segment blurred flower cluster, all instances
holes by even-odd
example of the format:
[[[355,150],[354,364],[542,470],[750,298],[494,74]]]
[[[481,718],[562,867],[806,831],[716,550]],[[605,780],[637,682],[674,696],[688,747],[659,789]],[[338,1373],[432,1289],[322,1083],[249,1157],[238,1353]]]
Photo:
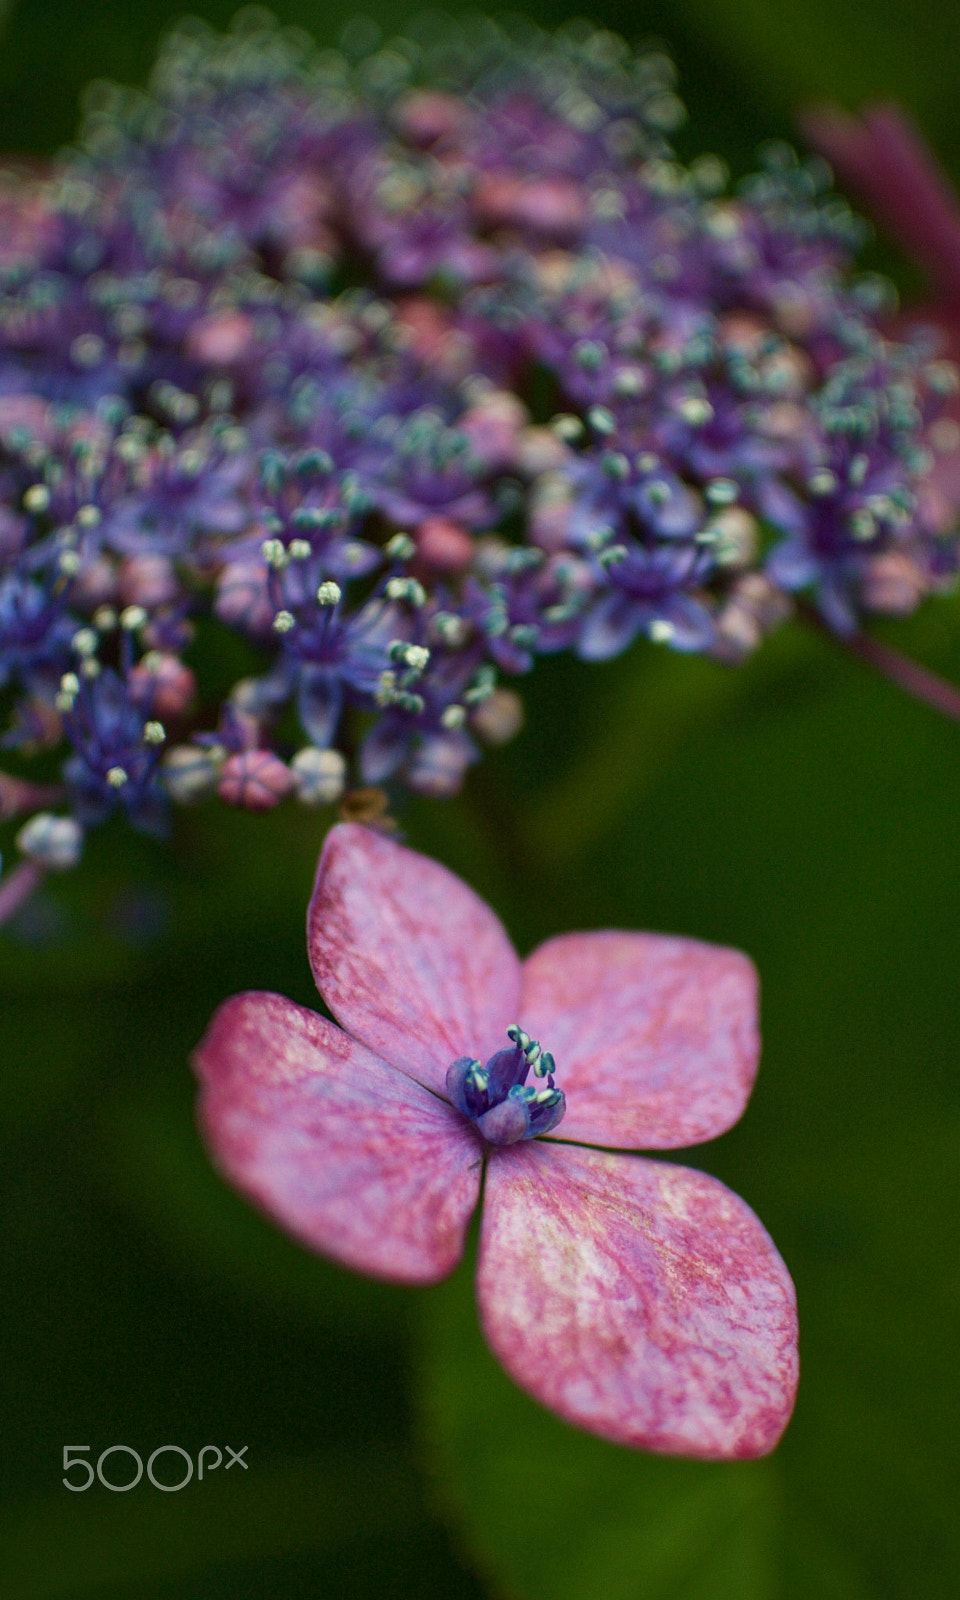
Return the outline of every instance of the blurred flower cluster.
[[[171,805],[216,792],[225,803],[264,811],[291,793],[307,804],[334,804],[349,786],[396,782],[435,797],[454,794],[483,742],[506,742],[521,724],[520,700],[499,678],[525,674],[542,652],[608,659],[642,635],[676,649],[742,660],[805,590],[837,634],[855,633],[865,612],[905,613],[957,571],[952,508],[931,468],[959,433],[947,410],[957,379],[930,337],[895,344],[882,329],[890,292],[881,280],[849,272],[864,227],[830,190],[827,164],[772,145],[759,172],[732,191],[718,157],[679,163],[668,137],[684,118],[669,60],[578,24],[549,36],[526,24],[415,24],[406,37],[334,53],[249,12],[224,37],[186,23],[165,42],[148,93],[94,84],[77,144],[46,173],[6,172],[0,184],[0,735],[12,772],[0,778],[0,817],[27,817],[16,839],[32,873],[74,863],[86,829],[121,809],[137,829],[162,833]],[[198,675],[197,629],[242,634],[254,669],[220,698]]]

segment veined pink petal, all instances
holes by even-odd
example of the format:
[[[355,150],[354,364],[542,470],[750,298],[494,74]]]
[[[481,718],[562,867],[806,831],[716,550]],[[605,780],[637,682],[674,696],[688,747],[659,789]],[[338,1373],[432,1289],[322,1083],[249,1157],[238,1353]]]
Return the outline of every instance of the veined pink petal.
[[[364,827],[344,823],[330,831],[322,853],[308,916],[308,949],[318,988],[341,1024],[372,1049],[428,1087],[443,1094],[447,1067],[465,1053],[483,1060],[505,1044],[505,1028],[517,1019],[521,966],[506,933],[492,910],[462,881],[438,863]]]
[[[632,932],[602,931],[561,935],[538,947],[524,964],[519,1024],[556,1057],[557,1083],[567,1097],[567,1111],[557,1134],[559,1138],[627,1149],[675,1148],[714,1138],[740,1119],[756,1075],[759,1050],[756,972],[748,958],[737,951],[684,938]]]
[[[467,1122],[447,1105],[323,1018],[271,993],[246,993],[231,998],[217,1011],[194,1059],[203,1085],[199,1118],[223,1174],[309,1247],[357,1270],[399,1283],[430,1284],[448,1275],[461,1256],[466,1226],[478,1200],[482,1144]]]
[[[530,1144],[492,1153],[488,1163],[478,1280],[481,1322],[495,1354],[516,1383],[569,1422],[621,1444],[707,1459],[745,1458],[766,1454],[777,1444],[793,1408],[798,1372],[795,1294],[787,1269],[759,1221],[745,1203],[711,1176],[679,1166],[559,1144]]]

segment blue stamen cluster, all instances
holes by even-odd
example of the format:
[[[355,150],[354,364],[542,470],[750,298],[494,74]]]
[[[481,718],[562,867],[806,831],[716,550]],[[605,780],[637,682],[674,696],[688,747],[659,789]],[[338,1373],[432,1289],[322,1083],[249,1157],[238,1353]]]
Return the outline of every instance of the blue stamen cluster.
[[[508,1145],[545,1134],[555,1129],[564,1116],[566,1105],[564,1094],[554,1084],[554,1058],[516,1024],[506,1029],[513,1047],[496,1053],[484,1064],[466,1055],[453,1062],[445,1075],[447,1092],[452,1105],[474,1124],[487,1142],[496,1146]],[[532,1068],[536,1079],[546,1079],[546,1086],[528,1085],[526,1080]]]
[[[335,803],[347,785],[396,783],[437,797],[455,793],[484,740],[503,741],[521,722],[516,694],[498,683],[560,649],[592,661],[618,654],[636,637],[739,661],[804,591],[838,633],[854,632],[865,611],[905,612],[956,575],[952,510],[937,489],[934,455],[954,443],[942,408],[957,379],[923,344],[895,345],[882,330],[882,290],[848,271],[863,228],[829,189],[825,166],[771,146],[758,174],[733,191],[717,157],[680,164],[668,139],[684,114],[664,55],[632,53],[615,34],[572,25],[554,36],[477,21],[390,40],[356,60],[246,15],[223,37],[191,22],[167,39],[147,93],[97,85],[78,141],[45,176],[7,174],[0,201],[0,571],[0,740],[15,766],[40,756],[78,830],[121,810],[135,827],[162,832],[171,806],[217,792],[225,802],[263,810],[294,792],[307,804]],[[198,628],[242,634],[257,666],[217,705],[190,665]],[[0,816],[32,807],[20,773],[6,782]],[[36,854],[50,830],[26,828],[20,846]]]

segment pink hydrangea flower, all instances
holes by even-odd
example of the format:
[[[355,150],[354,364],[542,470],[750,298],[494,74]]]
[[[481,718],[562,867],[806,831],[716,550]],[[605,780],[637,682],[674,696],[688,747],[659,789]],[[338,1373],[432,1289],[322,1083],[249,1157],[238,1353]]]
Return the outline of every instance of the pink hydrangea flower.
[[[758,1055],[755,972],[741,953],[683,938],[609,931],[568,934],[546,941],[522,964],[494,912],[446,868],[362,826],[340,824],[327,837],[308,914],[308,950],[319,990],[340,1025],[267,992],[237,995],[219,1009],[197,1053],[203,1128],[224,1175],[308,1246],[358,1271],[404,1284],[432,1284],[455,1268],[484,1181],[477,1289],[483,1333],[517,1384],[568,1421],[624,1445],[714,1459],[759,1456],[774,1448],[791,1413],[797,1380],[796,1308],[791,1278],[766,1231],[743,1200],[703,1172],[623,1152],[674,1148],[713,1138],[738,1120],[751,1091]]]

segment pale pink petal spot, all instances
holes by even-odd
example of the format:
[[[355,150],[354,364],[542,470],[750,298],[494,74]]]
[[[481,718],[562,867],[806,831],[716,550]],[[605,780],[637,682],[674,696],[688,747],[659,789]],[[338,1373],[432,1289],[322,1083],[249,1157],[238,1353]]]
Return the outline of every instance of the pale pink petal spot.
[[[760,1222],[745,1203],[711,1176],[675,1165],[558,1144],[530,1144],[493,1153],[488,1162],[478,1280],[481,1322],[492,1350],[516,1383],[567,1421],[620,1444],[706,1459],[748,1458],[773,1450],[792,1412],[798,1375],[795,1293],[786,1268]]]
[[[505,1045],[505,1028],[517,1019],[521,967],[507,935],[494,913],[469,887],[440,864],[360,825],[340,824],[331,831],[324,846],[308,916],[308,947],[317,987],[341,1024],[369,1047],[425,1085],[443,1094],[447,1067],[464,1053],[482,1060]]]
[[[462,1253],[465,1230],[478,1198],[482,1141],[454,1110],[320,1016],[274,994],[250,993],[233,997],[218,1010],[194,1058],[202,1086],[199,1113],[203,1129],[222,1173],[281,1225],[313,1249],[359,1271],[399,1283],[424,1284],[440,1280],[454,1268]]]
[[[759,1051],[756,972],[748,958],[737,951],[684,938],[631,932],[602,931],[562,935],[539,946],[524,964],[519,1024],[556,1058],[557,1085],[566,1093],[567,1110],[557,1137],[620,1148],[671,1149],[714,1138],[740,1119],[756,1076]]]

